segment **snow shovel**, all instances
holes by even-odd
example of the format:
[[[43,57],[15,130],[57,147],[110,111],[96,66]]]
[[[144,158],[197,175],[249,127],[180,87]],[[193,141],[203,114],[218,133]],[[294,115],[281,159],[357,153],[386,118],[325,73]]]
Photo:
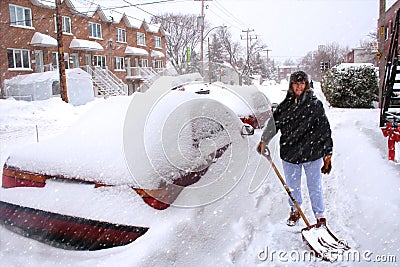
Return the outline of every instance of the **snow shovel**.
[[[319,257],[326,261],[333,262],[343,255],[344,251],[351,249],[344,240],[340,240],[328,229],[326,225],[316,225],[318,224],[311,225],[305,216],[302,210],[297,202],[294,198],[289,187],[288,187],[284,179],[277,168],[271,157],[269,148],[265,146],[265,151],[261,154],[266,157],[272,166],[274,170],[290,198],[293,203],[307,226],[301,230],[303,240],[307,243],[307,244],[316,254]]]

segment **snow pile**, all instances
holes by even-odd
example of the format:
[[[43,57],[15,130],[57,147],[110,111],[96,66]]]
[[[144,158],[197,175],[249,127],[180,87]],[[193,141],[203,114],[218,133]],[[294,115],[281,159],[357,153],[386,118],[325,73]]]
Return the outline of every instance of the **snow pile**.
[[[265,85],[257,85],[258,90],[260,91],[268,97],[271,103],[275,103],[278,104],[281,102],[282,102],[286,95],[288,87],[288,83],[282,83],[284,84],[269,85],[271,84]]]
[[[6,96],[9,97],[13,97],[24,100],[33,100],[33,101],[49,99],[60,94],[59,83],[59,76],[58,71],[49,71],[41,73],[34,73],[16,76],[10,79],[4,81]],[[85,104],[94,100],[94,95],[92,77],[85,71],[79,68],[66,69],[66,79],[68,91],[68,95],[69,103],[76,106]]]

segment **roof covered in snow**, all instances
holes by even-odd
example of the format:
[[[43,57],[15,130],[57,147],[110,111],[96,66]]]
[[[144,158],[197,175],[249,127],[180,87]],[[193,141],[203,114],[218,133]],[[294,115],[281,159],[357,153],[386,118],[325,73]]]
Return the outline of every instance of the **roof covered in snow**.
[[[62,0],[75,14],[87,17],[93,17],[97,11],[101,19],[105,22],[120,23],[122,19],[128,28],[140,29],[143,25],[145,30],[150,33],[159,33],[163,35],[167,35],[165,31],[162,28],[160,24],[153,24],[147,23],[144,19],[140,19],[115,10],[109,8],[105,8],[93,1],[81,0]],[[55,9],[55,1],[43,0],[30,0],[32,4],[38,6],[46,8]]]

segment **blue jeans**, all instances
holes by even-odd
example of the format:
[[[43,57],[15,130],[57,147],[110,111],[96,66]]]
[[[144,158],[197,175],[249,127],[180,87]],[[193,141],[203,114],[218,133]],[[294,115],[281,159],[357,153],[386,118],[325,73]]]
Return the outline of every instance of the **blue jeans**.
[[[286,180],[286,183],[291,190],[294,198],[300,206],[302,203],[301,184],[302,168],[304,168],[307,180],[307,185],[310,199],[312,207],[314,214],[317,219],[323,217],[324,209],[324,204],[323,200],[321,178],[322,180],[321,169],[323,162],[322,158],[321,158],[314,161],[297,164],[290,163],[282,160],[283,167]],[[296,209],[294,205],[289,198],[289,203],[292,208]]]

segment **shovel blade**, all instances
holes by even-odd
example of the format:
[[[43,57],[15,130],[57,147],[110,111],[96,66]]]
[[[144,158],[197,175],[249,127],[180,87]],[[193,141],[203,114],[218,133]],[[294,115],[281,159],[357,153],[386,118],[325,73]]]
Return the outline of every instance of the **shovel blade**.
[[[326,225],[322,225],[318,226],[313,224],[312,226],[302,229],[302,235],[303,239],[308,245],[317,255],[319,257],[326,261],[333,262],[342,257],[344,252],[350,249],[345,240],[340,240],[335,236],[332,233],[327,227]]]

